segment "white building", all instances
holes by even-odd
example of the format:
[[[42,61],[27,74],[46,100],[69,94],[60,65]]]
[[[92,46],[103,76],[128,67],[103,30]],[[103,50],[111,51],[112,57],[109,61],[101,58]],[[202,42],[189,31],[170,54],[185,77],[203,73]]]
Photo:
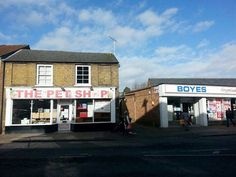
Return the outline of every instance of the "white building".
[[[180,121],[182,112],[188,112],[192,119],[193,125],[204,126],[208,126],[209,124],[222,123],[226,120],[225,112],[229,107],[233,112],[235,118],[236,116],[236,108],[235,104],[236,92],[236,79],[225,79],[209,78],[205,79],[189,78],[167,78],[169,79],[161,78],[148,79],[148,87],[141,89],[132,91],[125,94],[125,103],[128,111],[133,120],[133,121],[153,125],[157,125],[164,128],[174,125],[178,125]]]
[[[236,117],[236,108],[235,104],[236,92],[236,79],[219,79],[213,78],[203,79],[189,78],[187,79],[149,79],[149,85],[153,86],[159,95],[160,113],[160,127],[168,127],[171,122],[179,119],[180,112],[189,112],[193,119],[194,124],[202,126],[206,126],[213,121],[222,121],[226,119],[225,112],[229,107],[233,112]]]

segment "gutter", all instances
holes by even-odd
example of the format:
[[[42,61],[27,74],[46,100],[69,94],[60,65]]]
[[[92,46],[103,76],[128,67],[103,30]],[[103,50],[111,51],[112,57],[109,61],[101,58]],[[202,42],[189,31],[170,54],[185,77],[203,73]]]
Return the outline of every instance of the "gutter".
[[[0,88],[1,93],[0,104],[1,109],[0,110],[0,134],[4,133],[2,132],[3,126],[3,106],[4,96],[4,92],[5,76],[5,63],[2,59],[1,63],[2,67],[1,65],[1,72],[2,72],[1,76],[2,82],[0,83],[1,85],[0,84],[1,90]]]

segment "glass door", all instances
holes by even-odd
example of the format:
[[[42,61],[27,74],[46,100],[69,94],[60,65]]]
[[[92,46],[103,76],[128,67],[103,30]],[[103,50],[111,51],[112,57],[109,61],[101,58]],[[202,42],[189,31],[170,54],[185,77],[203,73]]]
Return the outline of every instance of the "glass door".
[[[60,119],[60,123],[69,123],[69,114],[70,116],[69,111],[69,105],[61,105],[59,117]]]

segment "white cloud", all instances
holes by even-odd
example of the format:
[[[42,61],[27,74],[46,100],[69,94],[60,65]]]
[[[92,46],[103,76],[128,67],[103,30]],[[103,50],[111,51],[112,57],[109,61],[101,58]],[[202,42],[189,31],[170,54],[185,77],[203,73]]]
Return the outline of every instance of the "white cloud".
[[[184,62],[178,62],[166,65],[166,62],[161,61],[157,55],[151,58],[145,57],[122,57],[120,60],[121,67],[120,68],[120,80],[122,81],[120,86],[121,90],[126,86],[131,87],[136,83],[140,83],[147,82],[148,78],[154,77],[169,77],[173,78],[178,77],[216,77],[220,78],[225,77],[235,77],[236,63],[236,43],[227,43],[217,50],[203,54],[198,51],[193,55],[190,51],[189,56],[187,51],[185,58],[189,58]],[[192,51],[194,50],[185,45],[181,45],[178,47],[160,47],[158,51],[161,51],[163,55],[167,55],[171,54],[173,58],[177,58],[182,55],[183,50],[182,49],[186,48]]]
[[[18,26],[18,29],[25,29],[33,27],[37,27],[41,26],[45,24],[54,25],[60,25],[60,23],[66,24],[65,23],[65,21],[69,21],[73,20],[74,23],[78,16],[77,10],[63,2],[55,0],[44,0],[40,1],[30,0],[24,0],[20,1],[16,0],[9,0],[1,7],[4,8],[9,8],[5,11],[9,11],[8,12],[5,17],[8,21],[14,21],[14,26]]]
[[[43,36],[36,44],[32,46],[32,48],[43,49],[58,50],[79,51],[103,52],[109,52],[111,51],[109,47],[105,44],[104,43],[104,39],[108,39],[107,35],[106,37],[102,32],[97,33],[88,28],[81,28],[81,29],[76,26],[74,28],[70,28],[65,26],[57,28],[55,30]]]
[[[167,18],[168,20],[170,18],[178,12],[178,8],[171,8],[166,10],[165,10],[162,15],[162,16]]]
[[[47,34],[43,35],[41,39],[37,43],[35,47],[39,48],[40,46],[44,48],[46,47],[55,46],[61,49],[60,45],[64,47],[62,39],[63,41],[64,39],[66,44],[70,39],[71,44],[75,43],[78,48],[77,42],[83,42],[86,44],[83,46],[79,43],[83,49],[90,49],[88,50],[96,49],[95,47],[99,48],[99,43],[104,45],[104,41],[107,41],[109,35],[113,37],[118,41],[117,46],[122,49],[128,47],[131,51],[133,47],[134,51],[135,50],[140,47],[143,46],[146,41],[153,37],[157,37],[163,34],[166,27],[168,23],[175,13],[177,13],[177,9],[173,8],[165,11],[159,16],[152,11],[147,11],[138,15],[139,23],[143,23],[149,16],[151,13],[153,16],[153,21],[151,20],[147,23],[148,25],[144,27],[136,26],[132,26],[132,23],[126,23],[124,19],[120,16],[116,16],[109,10],[98,8],[90,8],[88,9],[84,9],[79,12],[78,15],[77,23],[84,26],[78,29],[79,25],[73,25],[76,23],[65,22],[61,23],[61,26],[67,27],[71,30],[71,34],[66,37],[61,37],[57,30],[60,28],[57,28]],[[111,51],[107,45],[111,46],[110,42],[101,48]],[[70,9],[68,10],[72,16],[75,14],[73,10]],[[55,11],[52,16],[52,19],[55,19],[57,14]],[[57,44],[52,41],[61,41],[61,44]],[[42,20],[41,16],[38,16],[38,21]],[[92,42],[92,45],[86,45],[88,42]]]
[[[118,42],[117,45],[121,47],[130,45],[132,46],[138,44],[136,43],[145,40],[145,32],[143,30],[139,30],[128,26],[116,26],[116,27],[110,30],[110,34],[116,38]]]
[[[100,8],[96,8],[98,9],[85,9],[81,10],[79,14],[79,18],[81,21],[88,22],[92,22],[96,24],[105,25],[103,26],[111,27],[115,25],[116,25],[116,19],[112,12],[111,11],[107,11]]]
[[[43,14],[36,11],[29,11],[31,12],[27,12],[27,14],[20,14],[16,17],[18,20],[18,22],[22,21],[23,18],[24,20],[24,25],[30,25],[39,26],[46,22],[47,21],[47,17]]]
[[[7,41],[11,39],[12,37],[7,35],[0,32],[0,41]]]
[[[22,6],[33,5],[37,5],[44,6],[50,4],[51,2],[55,2],[55,0],[42,0],[38,1],[32,0],[8,0],[6,1],[0,1],[0,9],[2,8],[6,8],[12,6]]]
[[[218,52],[209,54],[208,57],[209,61],[206,65],[205,70],[204,68],[203,72],[207,72],[210,75],[215,76],[215,75],[219,77],[221,76],[224,77],[236,77],[235,73],[236,69],[236,43],[226,43],[228,44],[224,44]]]
[[[210,44],[209,40],[205,39],[204,39],[202,40],[201,40],[197,46],[197,48],[203,48],[209,45]]]
[[[137,18],[143,25],[148,26],[159,26],[168,22],[178,11],[178,9],[176,8],[172,8],[165,10],[162,14],[158,15],[158,14],[151,10],[147,10],[139,15],[138,14]]]
[[[156,13],[151,10],[146,10],[146,11],[140,14],[137,18],[142,24],[146,26],[155,25],[161,25],[159,24],[163,23],[163,19],[156,14]]]
[[[192,58],[194,57],[194,53],[192,49],[189,47],[185,45],[181,45],[177,46],[167,47],[165,46],[157,48],[155,52],[158,59],[160,61],[164,62],[164,61],[169,63],[173,62],[177,63],[178,62],[186,62],[184,61],[189,60],[190,56]]]
[[[214,25],[214,21],[203,21],[199,22],[196,24],[195,25],[193,28],[193,32],[199,32],[204,31],[208,29],[212,26]]]

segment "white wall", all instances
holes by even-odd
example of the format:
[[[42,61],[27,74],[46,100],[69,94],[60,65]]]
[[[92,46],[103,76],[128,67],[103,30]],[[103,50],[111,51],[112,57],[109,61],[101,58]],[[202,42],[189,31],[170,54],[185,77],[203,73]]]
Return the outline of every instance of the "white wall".
[[[163,128],[167,128],[168,126],[168,117],[167,102],[167,97],[161,97],[159,98],[160,108],[160,127]]]

